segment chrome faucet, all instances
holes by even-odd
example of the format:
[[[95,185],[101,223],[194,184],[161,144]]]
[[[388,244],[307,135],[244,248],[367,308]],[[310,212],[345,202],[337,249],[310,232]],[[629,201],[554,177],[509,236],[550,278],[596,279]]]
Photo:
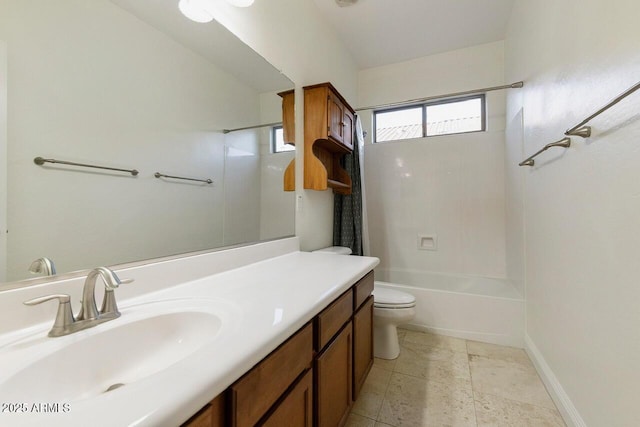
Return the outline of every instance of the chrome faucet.
[[[42,274],[46,276],[56,275],[56,271],[55,266],[52,260],[46,257],[41,257],[32,262],[28,270],[30,272],[34,274]]]
[[[62,294],[50,295],[28,300],[23,303],[28,306],[39,304],[51,300],[57,299],[59,303],[58,311],[52,328],[48,334],[52,338],[66,335],[95,326],[101,323],[118,318],[120,314],[116,303],[114,291],[121,283],[131,283],[133,279],[119,279],[115,272],[105,267],[97,267],[88,274],[84,284],[81,308],[77,316],[73,316],[69,295]],[[101,309],[98,311],[95,299],[95,286],[98,275],[102,278],[105,285],[105,291]]]

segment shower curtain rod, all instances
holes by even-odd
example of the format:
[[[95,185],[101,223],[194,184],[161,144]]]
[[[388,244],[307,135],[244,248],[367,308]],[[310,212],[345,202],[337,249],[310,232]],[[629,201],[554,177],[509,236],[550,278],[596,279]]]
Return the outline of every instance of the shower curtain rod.
[[[506,89],[517,88],[522,88],[524,83],[520,81],[511,84],[489,87],[466,91],[444,94],[440,95],[397,102],[372,106],[356,108],[356,111],[376,109],[390,107],[400,106],[420,103],[432,100],[468,95]]]
[[[257,128],[275,126],[282,125],[282,122],[273,122],[275,123],[271,123],[256,125],[251,126],[232,129],[223,129],[223,133],[225,134],[237,131],[244,130],[253,129]]]

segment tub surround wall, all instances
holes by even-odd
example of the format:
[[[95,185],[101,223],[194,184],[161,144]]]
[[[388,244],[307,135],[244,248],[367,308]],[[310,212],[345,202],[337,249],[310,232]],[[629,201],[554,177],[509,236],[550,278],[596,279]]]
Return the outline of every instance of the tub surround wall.
[[[449,275],[417,271],[376,268],[376,286],[394,289],[409,293],[416,298],[416,315],[407,328],[478,341],[522,348],[524,344],[524,298],[510,280],[457,275]]]
[[[504,92],[489,92],[487,96],[488,130],[484,132],[372,144],[373,131],[370,111],[363,112],[363,124],[367,132],[364,168],[371,254],[380,257],[382,268],[440,272],[454,274],[505,277],[506,271],[505,257],[504,154]],[[496,42],[417,59],[412,61],[364,70],[359,73],[359,105],[373,105],[504,84],[503,42]],[[437,235],[437,250],[418,250],[417,239],[420,234]]]
[[[514,7],[506,40],[506,74],[508,80],[526,80],[522,93],[510,92],[508,99],[507,177],[522,177],[525,185],[521,191],[516,184],[507,192],[509,216],[525,223],[521,234],[515,233],[516,226],[509,227],[509,247],[516,247],[524,240],[527,313],[526,347],[539,368],[569,425],[584,426],[640,426],[640,416],[637,405],[640,394],[640,341],[638,337],[640,291],[638,253],[640,238],[640,182],[638,175],[640,128],[640,93],[635,93],[591,122],[593,129],[590,139],[573,137],[571,149],[551,150],[536,158],[536,167],[518,167],[517,163],[546,144],[561,138],[564,131],[579,122],[638,81],[640,27],[637,22],[640,4],[630,0],[611,2],[588,0],[579,2],[547,0],[533,2],[517,0]],[[519,113],[524,119],[523,139],[518,136]]]

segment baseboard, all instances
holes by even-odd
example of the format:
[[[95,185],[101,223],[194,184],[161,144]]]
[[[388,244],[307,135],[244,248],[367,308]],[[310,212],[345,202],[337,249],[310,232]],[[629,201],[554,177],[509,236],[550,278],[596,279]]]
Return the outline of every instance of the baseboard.
[[[442,328],[410,323],[401,325],[402,328],[415,331],[432,333],[434,334],[448,336],[472,341],[476,341],[493,344],[512,347],[523,348],[522,338],[520,337],[508,334],[497,334]]]
[[[558,409],[568,427],[588,427],[576,408],[540,352],[531,339],[528,334],[525,334],[525,349]]]

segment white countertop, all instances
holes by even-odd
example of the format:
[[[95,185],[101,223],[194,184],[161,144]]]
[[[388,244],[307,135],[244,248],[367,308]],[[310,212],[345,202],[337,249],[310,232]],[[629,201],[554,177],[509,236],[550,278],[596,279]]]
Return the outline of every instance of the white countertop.
[[[131,426],[177,426],[186,420],[261,360],[337,297],[378,264],[378,258],[345,256],[322,253],[293,252],[287,254],[202,278],[158,291],[119,301],[122,317],[95,328],[123,321],[129,309],[141,303],[182,298],[219,301],[227,305],[240,320],[222,329],[218,338],[211,344],[205,345],[191,355],[156,374],[93,398],[71,402],[66,413],[0,413],[0,426],[54,425]],[[19,331],[0,336],[0,360],[2,360],[3,345],[16,338]],[[29,328],[30,332],[46,335],[51,325],[51,321]],[[113,358],[127,358],[126,351],[116,351],[112,349],[96,349],[103,352],[113,351]],[[34,389],[34,403],[40,402]],[[6,403],[0,394],[0,403]]]

